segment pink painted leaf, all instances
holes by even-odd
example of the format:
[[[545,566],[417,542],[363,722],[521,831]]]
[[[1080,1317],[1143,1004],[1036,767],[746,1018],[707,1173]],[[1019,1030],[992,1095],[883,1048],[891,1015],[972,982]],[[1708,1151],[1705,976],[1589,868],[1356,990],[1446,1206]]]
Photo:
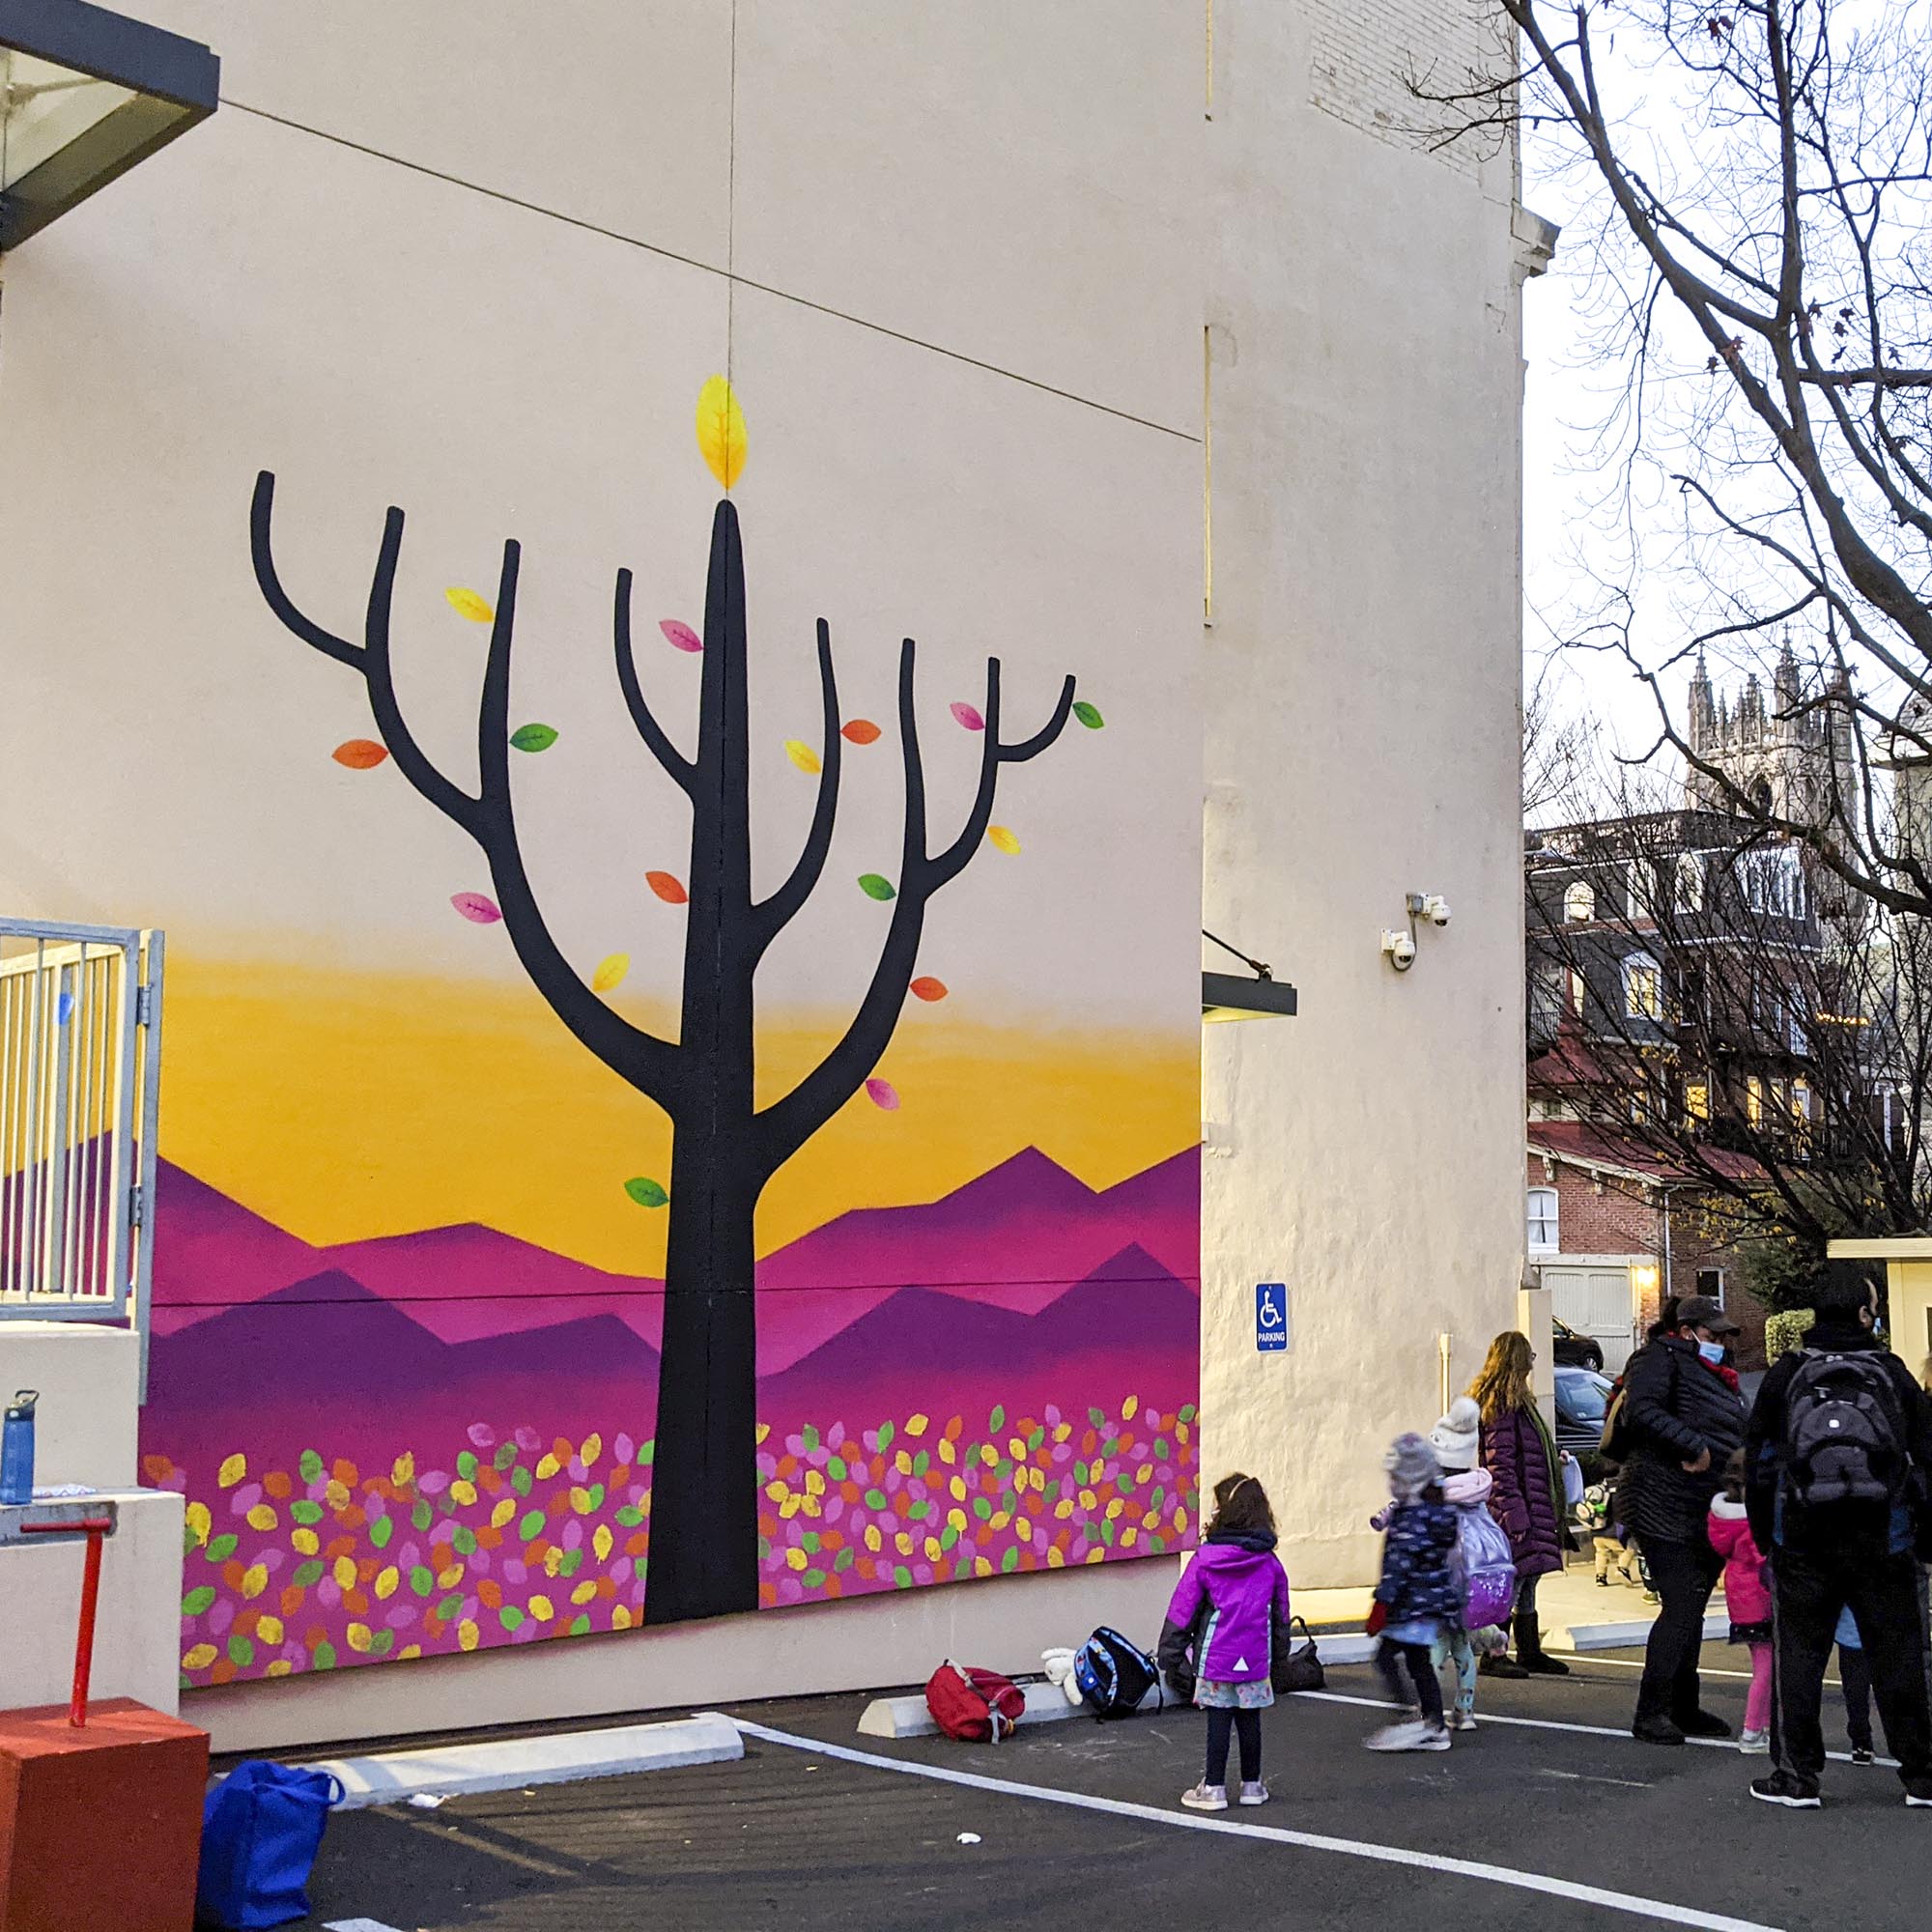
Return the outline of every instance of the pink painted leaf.
[[[488,924],[499,922],[502,917],[500,909],[491,898],[477,893],[462,892],[452,895],[450,902],[454,909],[467,920],[479,924]]]
[[[950,709],[953,718],[965,729],[976,732],[982,731],[985,727],[984,719],[980,712],[969,704],[959,701],[951,703]]]
[[[900,1097],[895,1088],[883,1078],[874,1077],[866,1081],[865,1092],[875,1106],[885,1111],[896,1111],[900,1106]]]
[[[661,621],[660,628],[667,640],[677,649],[690,653],[699,653],[702,649],[702,642],[698,636],[690,626],[676,619],[666,619]]]

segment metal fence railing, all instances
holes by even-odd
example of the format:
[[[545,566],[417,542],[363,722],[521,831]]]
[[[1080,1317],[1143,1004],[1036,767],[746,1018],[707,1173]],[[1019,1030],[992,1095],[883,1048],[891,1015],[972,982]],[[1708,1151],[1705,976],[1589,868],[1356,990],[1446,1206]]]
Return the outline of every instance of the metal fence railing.
[[[159,932],[0,919],[0,1318],[130,1320],[143,1336],[143,1395],[158,1090],[163,938]]]

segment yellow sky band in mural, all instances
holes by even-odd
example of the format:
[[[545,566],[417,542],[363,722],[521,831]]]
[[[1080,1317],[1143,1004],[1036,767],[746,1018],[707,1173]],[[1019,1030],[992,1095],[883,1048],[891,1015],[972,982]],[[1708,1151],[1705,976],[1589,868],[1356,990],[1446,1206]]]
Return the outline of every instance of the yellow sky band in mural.
[[[663,1267],[666,1217],[641,1211],[623,1187],[632,1176],[670,1174],[670,1130],[662,1113],[569,1042],[532,991],[468,980],[304,969],[277,961],[211,960],[185,948],[169,957],[163,1154],[318,1246],[475,1220],[602,1269],[653,1274]],[[767,1190],[758,1216],[758,1252],[769,1253],[852,1208],[934,1200],[1031,1144],[1095,1187],[1110,1185],[1197,1142],[1199,1130],[1197,1038],[978,1027],[915,1005],[881,1067],[901,1100],[896,1111],[856,1098],[782,1170]],[[783,1093],[821,1054],[839,1023],[789,1024],[777,1015],[759,1031],[760,1098]],[[636,1016],[665,1026],[669,1016],[638,1007]]]

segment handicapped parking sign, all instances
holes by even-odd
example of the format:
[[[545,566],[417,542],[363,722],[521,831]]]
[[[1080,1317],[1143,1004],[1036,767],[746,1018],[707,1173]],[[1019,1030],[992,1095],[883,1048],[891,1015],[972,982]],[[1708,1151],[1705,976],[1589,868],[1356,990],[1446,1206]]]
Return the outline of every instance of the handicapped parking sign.
[[[1259,1352],[1285,1351],[1289,1344],[1287,1293],[1285,1283],[1263,1283],[1256,1286],[1256,1346]]]

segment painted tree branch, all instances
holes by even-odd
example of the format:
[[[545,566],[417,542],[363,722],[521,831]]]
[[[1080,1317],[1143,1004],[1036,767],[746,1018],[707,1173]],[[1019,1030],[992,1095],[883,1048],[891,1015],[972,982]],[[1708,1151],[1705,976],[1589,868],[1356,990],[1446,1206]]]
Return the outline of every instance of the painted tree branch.
[[[822,700],[822,754],[813,814],[803,848],[782,887],[753,908],[754,952],[759,956],[804,906],[820,878],[829,854],[836,821],[842,763],[842,748],[837,682],[828,623],[822,618],[817,621],[817,656]]]
[[[905,810],[899,881],[891,923],[867,990],[843,1036],[819,1064],[790,1093],[759,1113],[756,1124],[764,1171],[774,1172],[844,1104],[869,1077],[892,1037],[913,977],[927,906],[935,894],[964,869],[986,834],[1002,766],[1028,761],[1048,749],[1064,731],[1072,708],[1076,679],[1067,675],[1048,724],[1025,740],[1008,745],[1001,738],[1001,666],[998,658],[988,659],[980,781],[963,830],[938,856],[926,851],[927,809],[915,697],[917,645],[909,638],[902,642],[898,682],[898,717],[904,773]]]
[[[479,792],[473,796],[457,787],[421,751],[404,717],[394,689],[390,646],[391,602],[404,525],[403,511],[389,508],[369,598],[360,648],[317,625],[296,607],[281,585],[272,558],[271,528],[274,476],[266,470],[258,475],[251,511],[251,550],[258,585],[272,611],[296,637],[364,677],[377,730],[401,773],[418,794],[474,839],[488,863],[506,931],[526,972],[565,1027],[606,1065],[661,1104],[671,1107],[682,1082],[677,1047],[626,1021],[585,985],[550,934],[528,878],[516,825],[509,775],[509,671],[520,553],[518,544],[506,541],[478,712]]]
[[[620,684],[634,725],[661,766],[689,795],[693,791],[697,766],[678,753],[651,711],[637,671],[632,634],[632,600],[633,573],[626,567],[617,572],[613,614],[616,666]]]

